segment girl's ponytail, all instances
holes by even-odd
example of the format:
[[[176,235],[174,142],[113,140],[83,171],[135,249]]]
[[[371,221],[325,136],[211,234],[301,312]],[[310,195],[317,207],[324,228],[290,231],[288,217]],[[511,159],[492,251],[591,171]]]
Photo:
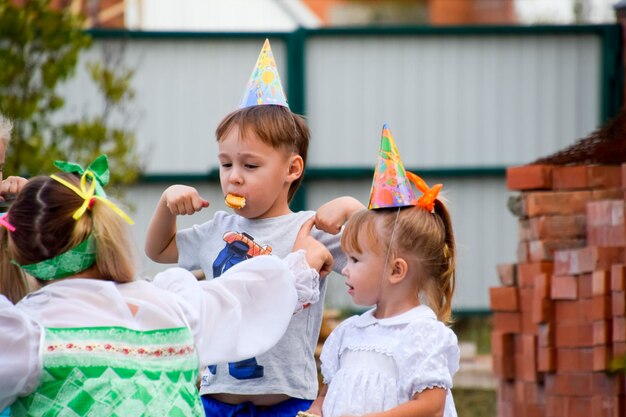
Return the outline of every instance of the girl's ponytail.
[[[439,320],[446,322],[450,322],[452,305],[451,304],[453,294],[455,289],[456,249],[455,242],[450,215],[444,204],[439,199],[435,199],[434,213],[441,218],[443,225],[445,237],[444,238],[445,242],[442,257],[443,261],[440,276],[439,274],[436,290],[437,308],[435,311]]]

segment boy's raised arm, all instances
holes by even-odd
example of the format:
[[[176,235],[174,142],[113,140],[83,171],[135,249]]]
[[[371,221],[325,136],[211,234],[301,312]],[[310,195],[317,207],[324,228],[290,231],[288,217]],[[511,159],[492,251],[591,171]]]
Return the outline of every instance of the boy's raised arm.
[[[174,185],[167,188],[163,193],[159,201],[151,219],[148,227],[145,246],[145,252],[147,256],[155,262],[164,263],[174,263],[178,262],[178,250],[176,242],[176,215],[192,214],[206,207],[210,204],[201,197],[195,188],[182,185]]]
[[[334,199],[320,206],[316,212],[315,219],[315,227],[318,229],[331,234],[336,234],[340,232],[342,227],[347,221],[350,216],[356,212],[365,208],[365,207],[361,202],[350,196],[343,196]]]

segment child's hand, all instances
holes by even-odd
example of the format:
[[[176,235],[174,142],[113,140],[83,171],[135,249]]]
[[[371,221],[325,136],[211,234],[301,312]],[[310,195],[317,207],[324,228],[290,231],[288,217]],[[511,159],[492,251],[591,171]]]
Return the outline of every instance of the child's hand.
[[[346,196],[340,197],[323,204],[316,212],[315,219],[315,225],[318,229],[331,234],[336,234],[340,232],[342,227],[353,213],[364,208],[366,208],[359,201],[351,197]]]
[[[310,235],[311,230],[314,224],[314,217],[312,217],[303,224],[296,238],[293,248],[294,251],[304,249],[306,253],[306,260],[310,267],[316,269],[319,273],[321,277],[324,277],[332,271],[333,262],[333,258],[330,252],[325,246]]]
[[[5,201],[13,199],[21,190],[28,181],[28,179],[17,176],[10,176],[2,181],[0,185],[0,201]]]
[[[209,202],[203,199],[195,188],[183,185],[174,185],[167,188],[164,192],[162,198],[172,214],[175,215],[191,215],[209,206]]]

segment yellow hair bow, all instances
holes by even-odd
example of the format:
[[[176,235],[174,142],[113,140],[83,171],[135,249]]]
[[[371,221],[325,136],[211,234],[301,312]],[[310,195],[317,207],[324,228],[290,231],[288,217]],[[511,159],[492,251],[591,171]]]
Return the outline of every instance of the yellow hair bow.
[[[132,225],[134,221],[116,205],[105,197],[100,196],[95,194],[96,182],[96,175],[90,170],[85,170],[81,177],[79,188],[67,181],[53,174],[51,177],[73,191],[84,200],[83,204],[76,210],[72,217],[77,220],[82,216],[95,200],[99,200],[107,205],[128,223]],[[91,177],[91,181],[87,185],[87,177]]]
[[[434,203],[439,193],[444,184],[437,184],[430,188],[422,178],[417,175],[410,172],[406,171],[407,176],[410,181],[415,185],[417,189],[424,194],[417,200],[416,205],[427,210],[427,211],[432,212],[434,208]]]

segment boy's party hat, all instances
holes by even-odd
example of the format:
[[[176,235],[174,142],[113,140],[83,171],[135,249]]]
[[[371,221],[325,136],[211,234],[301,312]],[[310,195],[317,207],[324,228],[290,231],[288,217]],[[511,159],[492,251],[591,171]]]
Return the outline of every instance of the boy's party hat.
[[[415,205],[415,199],[411,184],[407,177],[404,166],[402,162],[392,134],[387,124],[384,124],[382,132],[380,149],[372,183],[369,205],[368,209],[389,208],[394,208]]]
[[[270,40],[266,39],[258,58],[246,87],[243,97],[239,105],[239,109],[253,106],[262,105],[277,105],[289,108],[280,79],[269,41]]]

